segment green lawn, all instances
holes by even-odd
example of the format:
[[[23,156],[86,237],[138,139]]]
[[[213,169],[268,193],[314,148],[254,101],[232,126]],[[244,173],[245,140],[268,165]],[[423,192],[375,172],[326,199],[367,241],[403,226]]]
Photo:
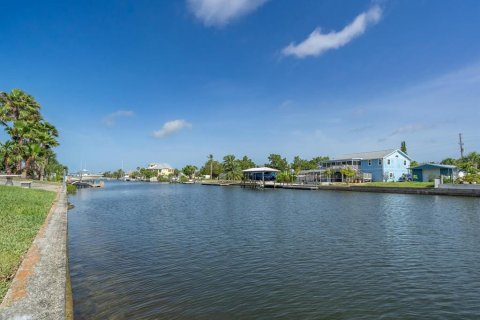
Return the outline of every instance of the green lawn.
[[[372,182],[363,184],[365,186],[387,187],[399,187],[418,188],[429,188],[434,186],[433,183],[429,182]]]
[[[55,198],[56,194],[50,191],[26,189],[10,186],[0,186],[0,302],[6,293],[6,292],[14,274],[21,262],[22,256],[26,253],[37,233],[44,221]]]

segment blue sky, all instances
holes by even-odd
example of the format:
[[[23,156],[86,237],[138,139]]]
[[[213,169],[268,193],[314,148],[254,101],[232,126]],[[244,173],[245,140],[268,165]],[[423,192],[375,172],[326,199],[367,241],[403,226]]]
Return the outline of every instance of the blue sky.
[[[262,165],[270,153],[279,153],[290,160],[296,155],[307,158],[319,155],[334,156],[345,153],[396,148],[405,139],[411,157],[419,161],[438,161],[447,157],[459,157],[458,133],[463,133],[466,151],[480,151],[480,21],[480,2],[475,0],[453,1],[363,1],[243,0],[105,1],[0,1],[0,91],[22,88],[37,98],[47,119],[59,128],[61,146],[57,148],[58,158],[74,172],[83,163],[93,171],[117,169],[123,164],[126,170],[152,162],[166,162],[180,168],[186,164],[202,165],[211,152],[218,160],[226,154],[248,155]]]

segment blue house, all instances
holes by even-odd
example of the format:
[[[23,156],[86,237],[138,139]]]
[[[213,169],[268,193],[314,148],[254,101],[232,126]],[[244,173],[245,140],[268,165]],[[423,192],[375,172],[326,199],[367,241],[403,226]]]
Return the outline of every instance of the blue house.
[[[334,180],[338,181],[339,176],[341,178],[340,169],[347,167],[351,167],[357,172],[357,176],[366,176],[370,177],[371,181],[375,181],[379,182],[384,181],[398,181],[401,177],[409,174],[409,170],[412,159],[405,153],[398,149],[390,149],[388,150],[376,151],[350,154],[339,156],[338,158],[323,162],[321,165],[321,169],[326,169],[330,168],[335,170]]]

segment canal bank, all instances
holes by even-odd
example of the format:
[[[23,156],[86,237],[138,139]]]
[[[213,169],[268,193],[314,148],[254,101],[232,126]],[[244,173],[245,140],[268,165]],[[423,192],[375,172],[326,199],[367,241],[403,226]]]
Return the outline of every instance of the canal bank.
[[[33,183],[32,188],[53,190],[57,191],[57,197],[49,212],[49,213],[17,271],[8,291],[0,306],[0,319],[66,319],[72,314],[71,294],[67,289],[69,285],[67,250],[67,198],[65,186],[58,186]]]
[[[355,192],[385,193],[402,194],[429,195],[455,196],[476,197],[480,197],[480,188],[478,188],[474,185],[443,185],[439,188],[415,187],[376,186],[360,185],[347,185],[329,184],[325,185],[303,184],[288,184],[266,183],[264,186],[254,185],[254,188],[284,189],[303,190],[317,190]],[[202,185],[215,186],[238,186],[252,188],[252,184],[245,184],[240,182],[225,183],[202,183]]]

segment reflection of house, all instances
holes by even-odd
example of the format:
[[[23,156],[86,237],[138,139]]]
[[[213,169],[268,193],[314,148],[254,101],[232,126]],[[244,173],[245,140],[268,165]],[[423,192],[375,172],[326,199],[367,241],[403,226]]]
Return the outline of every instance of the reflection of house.
[[[334,159],[323,162],[317,170],[306,170],[299,173],[298,180],[305,183],[326,182],[338,182],[345,181],[345,177],[342,173],[342,169],[350,168],[355,172],[355,176],[350,180],[357,181],[397,181],[403,176],[408,175],[411,159],[409,156],[401,151],[396,149],[377,151],[344,155]]]
[[[166,163],[150,163],[146,169],[147,170],[149,170],[155,173],[157,177],[158,176],[168,176],[174,173],[174,169],[169,165]]]
[[[412,168],[412,176],[414,181],[426,182],[431,181],[435,179],[439,179],[441,176],[448,177],[455,180],[458,176],[458,167],[451,165],[445,165],[439,164],[429,163],[427,164],[423,164]]]

